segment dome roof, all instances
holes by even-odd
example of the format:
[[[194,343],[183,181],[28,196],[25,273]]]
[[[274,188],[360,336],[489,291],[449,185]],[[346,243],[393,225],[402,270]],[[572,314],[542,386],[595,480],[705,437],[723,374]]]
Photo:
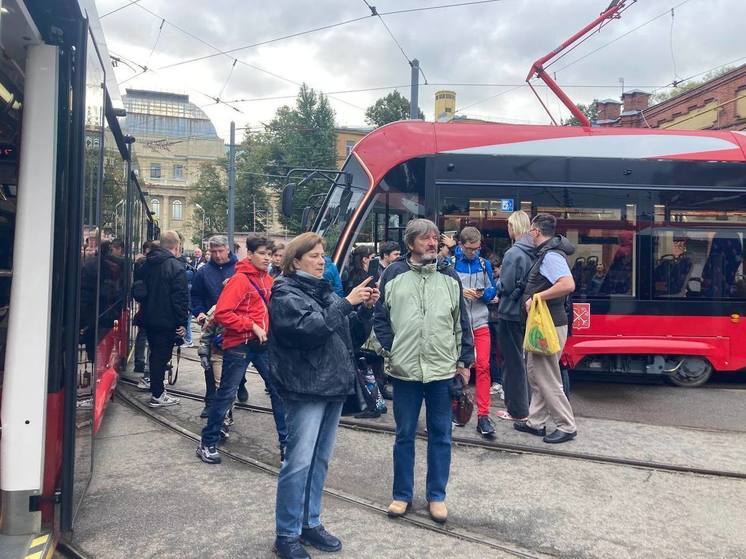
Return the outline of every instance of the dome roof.
[[[219,139],[214,126],[207,115],[198,107],[189,101],[188,95],[144,90],[128,89],[122,98],[127,114],[122,127],[127,133],[136,137],[181,138],[193,137],[213,139]]]

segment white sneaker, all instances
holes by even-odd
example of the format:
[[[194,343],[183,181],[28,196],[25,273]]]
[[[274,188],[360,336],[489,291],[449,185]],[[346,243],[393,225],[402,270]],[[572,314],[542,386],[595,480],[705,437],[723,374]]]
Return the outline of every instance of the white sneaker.
[[[177,405],[181,402],[179,399],[171,396],[164,390],[161,396],[158,398],[151,396],[148,405],[153,408],[164,407]]]
[[[150,378],[148,377],[141,377],[138,382],[137,387],[138,389],[143,390],[149,391],[150,389]]]
[[[490,390],[490,394],[492,395],[496,395],[499,399],[504,400],[504,391],[502,385],[498,383],[493,383],[491,386]]]

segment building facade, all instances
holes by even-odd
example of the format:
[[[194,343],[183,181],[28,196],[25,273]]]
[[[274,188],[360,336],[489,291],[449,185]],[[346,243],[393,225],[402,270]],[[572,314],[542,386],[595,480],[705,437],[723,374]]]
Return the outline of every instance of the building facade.
[[[611,99],[597,102],[598,112],[597,124],[601,126],[610,126],[669,129],[722,130],[746,130],[746,64],[729,71],[718,77],[670,99],[654,105],[650,105],[651,94],[640,90],[634,90],[623,93],[621,102]]]
[[[193,188],[199,179],[202,164],[215,162],[225,155],[224,141],[218,137],[214,126],[205,113],[190,101],[188,95],[142,90],[127,89],[123,99],[127,114],[123,128],[129,134],[136,138],[133,148],[133,157],[140,181],[148,195],[148,204],[158,220],[161,230],[177,230],[184,236],[186,249],[193,248],[192,238],[194,231],[193,213],[200,211],[191,200]]]
[[[341,168],[357,142],[364,137],[374,129],[374,127],[339,127],[335,128],[336,142],[336,164],[337,168]]]

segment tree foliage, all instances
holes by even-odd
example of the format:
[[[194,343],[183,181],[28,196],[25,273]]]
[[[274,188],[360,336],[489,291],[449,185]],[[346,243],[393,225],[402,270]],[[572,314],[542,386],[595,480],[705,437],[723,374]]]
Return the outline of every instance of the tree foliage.
[[[204,222],[204,233],[206,237],[218,232],[225,232],[227,228],[227,161],[223,159],[215,163],[203,163],[200,170],[200,176],[193,190],[191,202],[198,204],[204,209],[204,213],[197,208],[193,213],[193,220],[192,227],[193,233],[192,240],[197,246],[201,244]]]
[[[593,102],[587,105],[581,104],[576,104],[576,107],[592,122],[597,119],[598,113],[598,100],[594,98]],[[579,120],[574,116],[562,122],[563,126],[580,126],[581,124]]]
[[[397,89],[391,93],[378,99],[374,104],[367,108],[365,115],[367,123],[378,127],[400,120],[408,119],[410,114],[410,101],[401,95]],[[424,114],[418,106],[418,118],[424,119]]]
[[[725,74],[733,69],[733,67],[727,67],[709,72],[700,79],[698,80],[689,80],[681,84],[664,91],[654,94],[651,99],[651,104],[656,104],[661,103],[685,93],[719,77]]]
[[[334,113],[326,97],[303,84],[299,91],[294,108],[287,106],[280,107],[266,129],[266,140],[274,174],[283,175],[294,168],[333,169],[337,167],[335,144],[336,140]],[[290,218],[281,217],[283,224],[292,232],[299,232],[303,208],[319,198],[312,197],[326,193],[330,186],[327,181],[315,180],[296,190],[293,212]],[[284,186],[284,181],[274,181],[273,185],[278,189]]]

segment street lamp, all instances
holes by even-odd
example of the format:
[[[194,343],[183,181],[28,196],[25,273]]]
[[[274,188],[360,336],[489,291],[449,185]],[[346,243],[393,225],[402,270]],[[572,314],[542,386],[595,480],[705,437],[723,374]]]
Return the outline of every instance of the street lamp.
[[[205,226],[205,217],[206,213],[204,209],[200,204],[196,203],[195,204],[194,203],[195,207],[196,208],[202,211],[203,216],[202,221],[202,231],[200,247],[201,249],[204,248]]]

